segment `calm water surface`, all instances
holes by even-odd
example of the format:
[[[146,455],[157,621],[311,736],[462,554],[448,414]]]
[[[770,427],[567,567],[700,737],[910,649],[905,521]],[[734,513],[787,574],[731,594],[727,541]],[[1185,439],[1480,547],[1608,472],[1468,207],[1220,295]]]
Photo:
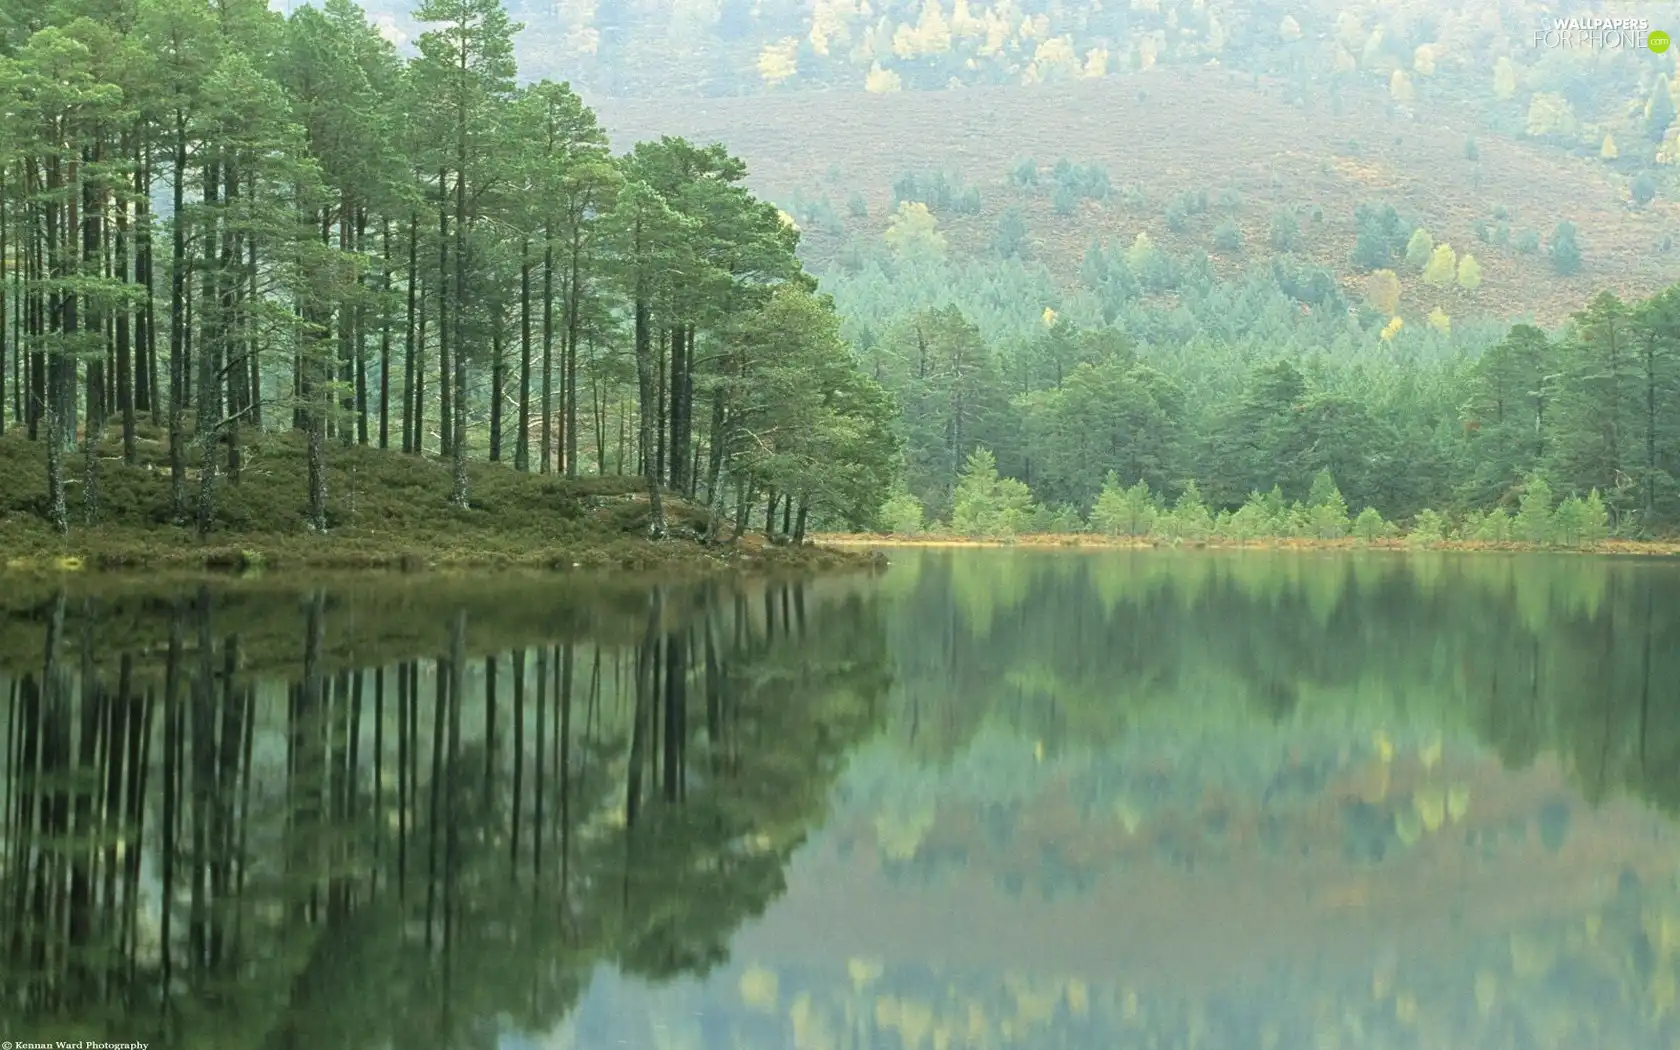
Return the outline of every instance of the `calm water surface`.
[[[1680,1044],[1680,566],[1573,557],[958,551],[901,553],[885,575],[809,582],[611,587],[574,578],[45,586],[15,582],[0,593],[0,1038],[146,1040],[156,1047],[473,1050],[963,1048],[1670,1048]]]

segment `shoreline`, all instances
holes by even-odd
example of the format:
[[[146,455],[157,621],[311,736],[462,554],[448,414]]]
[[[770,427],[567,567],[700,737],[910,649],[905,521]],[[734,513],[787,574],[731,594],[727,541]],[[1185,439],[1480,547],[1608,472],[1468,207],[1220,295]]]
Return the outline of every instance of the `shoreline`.
[[[878,566],[881,556],[851,548],[767,541],[759,531],[709,545],[701,539],[711,521],[706,511],[674,491],[664,491],[667,538],[652,540],[645,480],[637,476],[562,476],[517,471],[500,462],[468,461],[470,502],[464,508],[450,504],[451,468],[447,461],[361,446],[331,450],[325,532],[308,530],[306,443],[289,432],[264,434],[245,445],[243,478],[220,477],[215,487],[212,528],[202,540],[174,504],[162,443],[147,441],[137,462],[127,465],[110,439],[100,450],[98,524],[83,524],[88,509],[79,491],[69,498],[69,530],[61,535],[46,521],[45,449],[10,433],[0,440],[0,575],[78,572],[118,574],[199,573],[234,575],[271,571],[413,573],[461,571],[625,572],[680,576],[826,572]],[[85,469],[67,480],[85,486]]]
[[[1594,544],[1569,546],[1520,542],[1491,542],[1446,540],[1420,546],[1398,537],[1366,541],[1354,539],[1262,538],[1247,541],[1215,540],[1177,542],[1133,537],[1111,537],[1079,533],[1053,534],[1025,534],[1009,539],[979,539],[939,534],[903,536],[844,533],[812,534],[812,543],[844,549],[867,548],[989,549],[996,548],[1117,550],[1197,549],[1290,552],[1380,550],[1407,552],[1539,553],[1596,555],[1613,554],[1664,557],[1680,556],[1680,540],[1647,541],[1609,540]]]
[[[750,534],[741,540],[708,546],[696,538],[676,534],[662,540],[626,535],[571,542],[533,543],[528,535],[487,532],[418,538],[384,530],[346,528],[323,535],[288,533],[215,534],[201,543],[189,528],[171,526],[143,529],[106,526],[73,530],[63,538],[36,528],[19,537],[0,527],[0,575],[75,572],[110,574],[197,572],[237,575],[270,571],[353,572],[408,574],[470,570],[563,573],[612,571],[691,576],[725,572],[751,573],[824,572],[877,567],[881,559],[852,545],[835,546],[809,541],[802,546],[768,544]]]

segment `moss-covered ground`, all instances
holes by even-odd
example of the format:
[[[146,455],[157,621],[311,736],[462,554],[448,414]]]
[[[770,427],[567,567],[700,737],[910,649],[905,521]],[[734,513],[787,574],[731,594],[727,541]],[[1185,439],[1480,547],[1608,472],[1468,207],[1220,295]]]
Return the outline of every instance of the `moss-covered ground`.
[[[469,508],[451,506],[450,464],[381,449],[328,443],[328,530],[323,534],[308,530],[305,444],[293,433],[263,435],[245,445],[239,480],[219,477],[214,526],[202,540],[189,522],[198,487],[197,469],[188,472],[189,523],[175,521],[166,444],[155,430],[142,431],[135,464],[126,464],[115,438],[98,449],[99,503],[91,522],[87,511],[85,457],[79,449],[66,455],[70,529],[61,536],[44,515],[47,494],[44,446],[13,430],[0,440],[0,569],[12,570],[308,570],[497,568],[550,570],[601,569],[688,572],[828,569],[867,564],[867,554],[812,546],[766,546],[753,537],[736,544],[702,542],[704,511],[673,496],[666,504],[669,538],[648,538],[648,506],[642,480],[634,477],[566,478],[515,471],[508,463],[471,462]]]

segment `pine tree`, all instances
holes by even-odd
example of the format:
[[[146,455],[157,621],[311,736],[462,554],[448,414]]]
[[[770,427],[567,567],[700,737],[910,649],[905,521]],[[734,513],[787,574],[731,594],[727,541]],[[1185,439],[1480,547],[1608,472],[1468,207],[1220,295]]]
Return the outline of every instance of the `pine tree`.
[[[1529,478],[1520,500],[1519,510],[1513,525],[1513,530],[1517,538],[1532,544],[1546,544],[1553,540],[1552,511],[1552,495],[1550,487],[1544,478],[1537,475]]]

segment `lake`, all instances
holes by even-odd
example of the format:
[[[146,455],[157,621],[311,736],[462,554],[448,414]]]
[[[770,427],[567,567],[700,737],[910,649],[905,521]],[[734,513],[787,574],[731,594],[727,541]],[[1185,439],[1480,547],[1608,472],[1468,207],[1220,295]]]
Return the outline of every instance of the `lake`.
[[[886,573],[807,580],[647,584],[576,576],[14,582],[0,589],[0,1035],[9,1040],[100,1039],[218,1050],[876,1048],[1671,1048],[1680,1040],[1680,564],[1654,559],[1436,553],[901,550]]]

